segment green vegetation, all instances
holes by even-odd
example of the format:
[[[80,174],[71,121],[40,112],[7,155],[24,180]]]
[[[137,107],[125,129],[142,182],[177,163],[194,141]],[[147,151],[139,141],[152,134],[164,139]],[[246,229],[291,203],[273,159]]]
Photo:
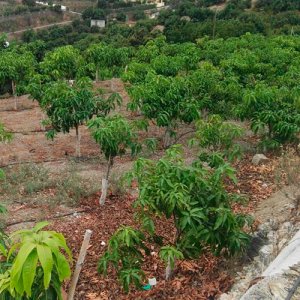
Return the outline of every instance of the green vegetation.
[[[95,6],[84,10],[82,20],[74,20],[71,26],[57,27],[37,32],[27,31],[22,38],[22,42],[14,42],[8,47],[4,45],[6,38],[1,36],[0,61],[0,93],[22,94],[29,93],[47,115],[47,136],[53,138],[59,132],[68,133],[75,128],[77,140],[76,154],[80,156],[80,125],[87,125],[107,162],[107,170],[102,182],[101,205],[106,199],[109,175],[116,158],[128,152],[134,155],[141,153],[143,142],[154,149],[155,143],[153,136],[144,141],[137,130],[160,129],[163,155],[153,160],[140,157],[135,161],[133,171],[127,176],[138,184],[138,196],[134,203],[138,224],[137,228],[122,226],[112,235],[106,251],[99,261],[99,273],[107,274],[112,267],[127,293],[133,285],[141,288],[145,275],[142,269],[145,256],[150,254],[150,249],[155,248],[166,267],[166,279],[170,278],[178,260],[198,258],[205,251],[224,256],[241,254],[248,245],[250,216],[235,213],[232,205],[243,197],[226,191],[226,185],[236,185],[235,169],[229,164],[242,155],[237,140],[242,137],[243,131],[234,121],[246,121],[259,141],[262,151],[276,150],[283,146],[298,146],[300,139],[300,31],[299,0],[279,1],[259,0],[253,8],[249,0],[232,0],[170,1],[168,8],[160,12],[157,19],[148,19],[144,12],[148,5],[102,0]],[[40,231],[45,224],[38,224],[33,230],[16,233],[17,241],[13,239],[13,244],[1,231],[0,250],[6,261],[0,261],[0,299],[37,299],[41,297],[61,299],[61,284],[70,274],[68,260],[60,251],[70,254],[63,237],[55,232]],[[89,193],[76,175],[53,179],[46,170],[28,167],[0,173],[1,191],[12,192],[23,198],[50,189],[56,190],[52,201],[70,199],[76,201]],[[106,95],[95,89],[96,81],[121,77],[130,97],[128,109],[138,116],[134,122],[112,112],[122,102],[119,94]],[[182,146],[177,144],[181,136],[191,133],[190,145],[196,147],[197,154],[193,161],[185,162]],[[89,19],[107,17],[108,25],[105,29],[90,28]],[[158,220],[171,226],[168,239],[159,235],[155,227]],[[8,141],[11,137],[0,124],[0,142]],[[131,28],[124,23],[129,19],[138,21]],[[32,1],[24,1],[25,7],[36,7]],[[188,124],[191,130],[182,133]],[[0,206],[1,214],[5,210]]]
[[[132,127],[126,119],[121,116],[112,116],[114,117],[99,118],[95,118],[89,121],[88,126],[91,130],[92,136],[96,142],[99,146],[105,157],[107,161],[107,170],[105,178],[103,178],[102,183],[102,191],[101,196],[99,201],[100,205],[104,204],[106,198],[108,183],[109,176],[112,165],[113,166],[115,157],[120,156],[126,153],[127,148],[131,148],[131,154],[136,155],[140,150],[140,146],[137,141],[138,135],[134,132]]]
[[[160,248],[160,256],[167,266],[166,277],[170,278],[176,260],[185,258],[190,259],[197,258],[208,247],[216,255],[223,255],[239,253],[245,248],[249,240],[249,236],[243,231],[246,224],[250,224],[251,220],[248,216],[232,213],[231,204],[238,199],[237,195],[227,193],[224,187],[224,181],[230,179],[234,184],[236,180],[233,169],[225,162],[212,169],[206,169],[198,159],[190,165],[185,165],[182,154],[182,147],[174,146],[166,152],[164,157],[157,161],[145,159],[139,159],[135,162],[134,171],[130,175],[131,179],[137,179],[139,188],[139,196],[134,204],[141,227],[139,231],[127,227],[121,228],[110,239],[107,252],[101,258],[99,264],[99,272],[106,274],[108,266],[115,268],[126,292],[129,288],[129,284],[133,283],[139,288],[144,273],[140,270],[143,259],[142,251],[149,255],[150,251],[146,245],[153,243]],[[166,241],[155,232],[155,221],[157,217],[171,219],[176,232],[173,237],[172,232]],[[121,265],[117,264],[120,259]]]
[[[6,300],[11,299],[62,299],[61,287],[64,280],[70,277],[71,273],[69,263],[73,259],[70,251],[62,234],[52,231],[40,231],[48,224],[48,222],[38,223],[32,230],[21,230],[13,233],[10,238],[5,244],[0,244],[0,251],[1,255],[5,260],[1,260],[0,289],[0,299]],[[66,256],[61,253],[61,250],[65,251]]]

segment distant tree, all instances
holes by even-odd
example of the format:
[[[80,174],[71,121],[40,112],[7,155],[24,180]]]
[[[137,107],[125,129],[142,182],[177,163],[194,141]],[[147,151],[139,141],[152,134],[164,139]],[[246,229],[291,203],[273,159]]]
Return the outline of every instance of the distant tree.
[[[133,16],[134,20],[138,21],[139,20],[145,19],[146,17],[145,13],[143,12],[145,11],[137,11],[133,13]]]
[[[86,9],[85,9],[82,14],[82,18],[85,20],[86,19],[103,19],[105,17],[105,13],[104,10],[98,8],[90,7]]]
[[[34,41],[29,43],[25,46],[28,51],[30,51],[35,57],[38,62],[41,62],[45,55],[47,49],[46,48],[46,44],[44,41],[40,40],[36,40]]]
[[[64,46],[55,49],[55,50],[46,54],[44,59],[40,66],[43,74],[50,77],[50,78],[55,80],[62,79],[71,80],[75,79],[79,69],[82,65],[83,61],[80,51],[71,46]]]
[[[294,100],[290,102],[285,100],[286,96],[284,89],[279,89],[275,87],[269,87],[263,84],[257,84],[254,89],[247,89],[244,94],[243,100],[238,109],[239,114],[242,119],[251,119],[251,128],[256,133],[261,133],[263,137],[262,145],[264,149],[271,148],[276,148],[286,142],[293,142],[297,145],[299,143],[300,121],[300,110],[297,106],[297,100],[299,106],[299,92],[294,95],[294,99],[290,96]]]
[[[126,20],[126,14],[125,14],[121,12],[116,15],[116,19],[121,22],[125,22]]]
[[[105,69],[111,69],[114,67],[118,67],[125,66],[128,60],[130,51],[129,48],[124,47],[120,48],[117,48],[113,46],[100,43],[102,44],[95,44],[89,47],[86,52],[87,61],[94,64],[96,73],[96,81],[100,80],[99,79],[99,71]]]
[[[26,43],[28,43],[33,41],[37,39],[37,35],[35,31],[31,29],[27,30],[22,34],[22,40]]]
[[[102,9],[106,9],[108,7],[109,1],[105,0],[98,0],[97,3],[97,8]]]
[[[17,111],[17,96],[16,98],[17,89],[17,85],[29,79],[32,74],[33,76],[35,65],[35,61],[32,53],[28,52],[19,53],[15,51],[2,51],[0,54],[0,83],[3,83],[8,80],[11,82],[12,93],[15,99],[15,108]]]
[[[35,0],[22,0],[22,2],[25,6],[26,5],[30,7],[32,7],[36,6],[36,4]]]

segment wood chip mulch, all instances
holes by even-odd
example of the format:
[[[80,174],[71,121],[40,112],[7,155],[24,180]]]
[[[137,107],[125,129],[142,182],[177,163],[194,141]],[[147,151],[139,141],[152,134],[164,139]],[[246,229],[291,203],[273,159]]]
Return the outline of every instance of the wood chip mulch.
[[[91,208],[90,212],[59,220],[55,220],[50,226],[65,235],[68,243],[74,254],[74,262],[76,261],[86,229],[91,229],[93,232],[90,244],[77,287],[76,299],[110,299],[114,300],[133,299],[145,299],[152,300],[157,299],[212,300],[221,294],[229,290],[234,281],[224,267],[227,262],[222,258],[215,257],[210,254],[204,254],[197,260],[179,262],[172,280],[165,282],[164,277],[165,267],[158,257],[158,249],[152,248],[151,256],[145,257],[145,263],[143,267],[147,278],[156,277],[157,285],[149,291],[132,290],[129,294],[124,293],[113,271],[109,272],[108,276],[104,278],[97,273],[97,265],[99,258],[106,249],[106,245],[102,246],[100,242],[107,242],[116,229],[121,225],[136,226],[132,205],[134,197],[127,195],[122,197],[111,195],[103,207],[99,207],[98,201],[99,195],[94,196],[83,200],[79,208]],[[270,196],[275,189],[273,174],[274,174],[274,160],[263,166],[253,166],[249,157],[247,157],[235,165],[239,182],[237,186],[228,186],[228,191],[246,194],[250,200],[245,207],[237,203],[234,207],[235,211],[248,213],[252,213],[259,202]],[[156,226],[158,233],[167,238],[172,238],[174,231],[172,223],[167,220],[158,220]]]

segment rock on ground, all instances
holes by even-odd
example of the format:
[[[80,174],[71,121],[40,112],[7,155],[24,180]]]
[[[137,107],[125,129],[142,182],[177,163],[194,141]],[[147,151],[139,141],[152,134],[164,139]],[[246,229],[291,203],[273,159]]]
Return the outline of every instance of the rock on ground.
[[[257,166],[258,165],[263,164],[269,161],[269,159],[263,154],[258,154],[254,155],[252,159],[252,163]]]

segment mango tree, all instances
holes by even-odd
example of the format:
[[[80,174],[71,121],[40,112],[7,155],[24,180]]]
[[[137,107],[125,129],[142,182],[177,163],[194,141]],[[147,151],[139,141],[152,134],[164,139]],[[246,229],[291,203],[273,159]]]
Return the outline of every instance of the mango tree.
[[[11,82],[11,87],[15,102],[15,110],[17,110],[17,103],[16,90],[18,85],[29,80],[31,75],[34,73],[35,61],[32,53],[28,52],[23,52],[19,53],[15,51],[2,51],[0,54],[0,84],[4,84],[7,80]]]
[[[254,89],[249,89],[245,90],[242,103],[238,108],[238,114],[243,119],[251,119],[251,128],[256,133],[262,133],[263,138],[262,145],[266,148],[275,148],[286,142],[291,142],[298,143],[299,139],[298,135],[300,131],[300,111],[298,106],[300,97],[299,92],[292,93],[284,88],[271,87],[264,84],[257,84]]]
[[[141,268],[143,257],[142,253],[149,254],[149,243],[156,242],[158,247],[160,247],[159,256],[166,264],[166,278],[169,279],[177,259],[193,259],[199,257],[202,252],[209,250],[215,255],[231,255],[239,253],[245,248],[249,241],[249,236],[244,231],[244,226],[250,223],[252,219],[247,216],[234,213],[232,209],[232,204],[236,199],[235,195],[228,193],[224,186],[225,180],[236,184],[234,170],[226,163],[210,170],[202,166],[201,162],[196,161],[190,165],[186,165],[183,158],[183,151],[181,146],[177,145],[168,149],[164,157],[157,161],[139,158],[134,165],[134,169],[131,178],[137,179],[139,190],[139,195],[134,205],[137,210],[137,214],[141,223],[140,230],[134,230],[127,227],[120,228],[113,236],[109,242],[107,250],[100,260],[98,271],[105,274],[109,265],[117,269],[118,276],[124,283],[124,276],[127,280],[124,286],[126,290],[131,282],[139,286],[143,275]],[[156,218],[166,218],[172,220],[174,231],[170,230],[169,235],[162,237],[156,232],[155,223]],[[116,260],[121,264],[115,264]]]
[[[110,110],[114,108],[116,103],[120,103],[120,96],[116,94],[113,94],[106,99],[95,94],[92,89],[92,85],[89,79],[84,78],[77,81],[72,87],[67,83],[63,81],[47,83],[43,90],[43,91],[38,100],[41,107],[46,113],[53,128],[47,133],[48,137],[53,139],[57,132],[69,133],[72,128],[75,128],[76,132],[76,156],[80,156],[80,137],[79,126],[83,124],[94,116],[104,116],[108,114]]]
[[[100,148],[104,155],[107,161],[107,169],[105,177],[102,180],[102,189],[101,196],[99,201],[100,205],[104,205],[107,194],[108,185],[108,181],[111,168],[113,166],[115,157],[120,156],[126,153],[127,149],[130,149],[132,155],[136,154],[140,149],[140,147],[137,141],[137,136],[132,127],[130,123],[124,118],[117,115],[110,117],[103,118],[99,117],[89,121],[88,126],[91,130],[92,135],[97,144],[99,144]]]
[[[134,85],[129,89],[129,94],[131,95],[132,101],[129,105],[130,110],[137,110],[139,109],[146,119],[155,121],[156,125],[165,129],[163,140],[164,147],[168,147],[171,141],[171,137],[176,135],[176,129],[181,122],[188,124],[199,118],[200,103],[193,97],[189,95],[188,83],[186,77],[166,77],[150,73],[142,83]]]
[[[110,45],[106,45],[102,43],[100,44],[95,44],[89,47],[86,52],[86,56],[88,61],[94,65],[96,73],[95,77],[97,82],[100,76],[99,74],[99,70],[112,69],[115,67],[120,67],[125,66],[128,60],[129,55],[130,51],[129,48],[121,47],[123,48],[116,48]]]
[[[78,49],[77,49],[72,46],[65,46],[57,48],[51,52],[49,52],[45,55],[44,60],[40,63],[40,67],[43,75],[48,77],[49,79],[54,80],[64,79],[67,80],[74,80],[81,68],[83,63],[83,59]]]
[[[210,115],[205,119],[201,119],[196,122],[196,129],[195,138],[191,139],[190,142],[191,145],[196,145],[200,149],[199,158],[202,159],[209,160],[211,166],[215,165],[217,157],[219,157],[221,162],[225,159],[229,161],[233,161],[236,158],[240,157],[241,153],[241,146],[237,143],[237,139],[241,137],[243,133],[243,128],[229,121],[225,121],[218,115]]]

